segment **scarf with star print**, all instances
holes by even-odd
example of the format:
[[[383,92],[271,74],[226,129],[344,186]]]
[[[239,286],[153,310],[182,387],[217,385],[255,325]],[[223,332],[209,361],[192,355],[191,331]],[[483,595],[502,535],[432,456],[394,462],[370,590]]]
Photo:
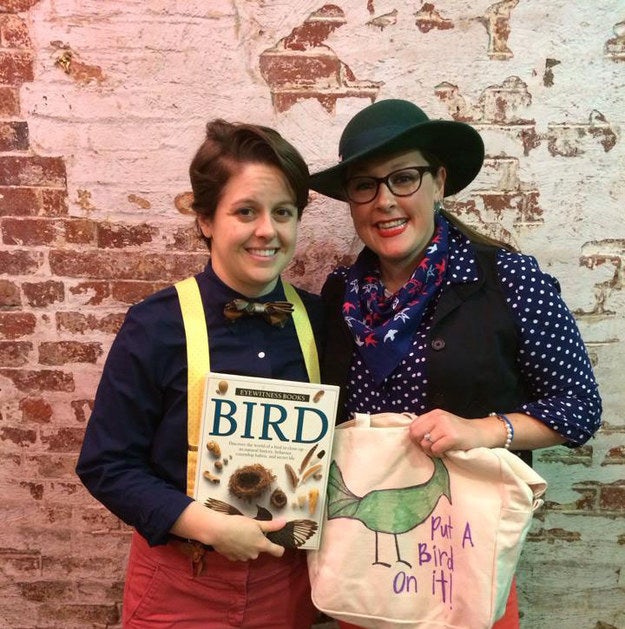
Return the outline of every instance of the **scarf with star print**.
[[[408,281],[393,295],[387,296],[381,279],[377,256],[368,247],[363,250],[348,273],[343,313],[344,318],[355,340],[359,353],[378,386],[391,373],[408,353],[416,330],[420,323],[426,307],[441,285],[445,277],[448,257],[448,225],[445,219],[437,214],[434,235],[425,250],[424,256]]]

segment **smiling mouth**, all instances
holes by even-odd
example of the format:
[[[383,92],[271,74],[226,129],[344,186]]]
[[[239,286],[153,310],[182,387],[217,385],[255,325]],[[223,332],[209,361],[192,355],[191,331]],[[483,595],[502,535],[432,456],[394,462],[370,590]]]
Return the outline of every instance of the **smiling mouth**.
[[[388,221],[380,222],[375,223],[376,228],[380,230],[390,230],[395,229],[404,225],[408,222],[406,218],[399,218]]]
[[[280,249],[274,248],[253,249],[251,248],[246,251],[252,255],[268,258],[275,256]]]

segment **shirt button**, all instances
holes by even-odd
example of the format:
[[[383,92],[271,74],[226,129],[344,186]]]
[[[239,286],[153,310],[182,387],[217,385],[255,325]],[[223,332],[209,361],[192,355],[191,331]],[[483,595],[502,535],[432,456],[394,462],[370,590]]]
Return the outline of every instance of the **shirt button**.
[[[444,349],[444,348],[446,344],[443,338],[436,338],[432,340],[431,345],[432,349],[436,350],[437,351]]]
[[[264,358],[266,354],[264,354],[266,353],[262,351],[258,353],[258,357],[260,358]]]

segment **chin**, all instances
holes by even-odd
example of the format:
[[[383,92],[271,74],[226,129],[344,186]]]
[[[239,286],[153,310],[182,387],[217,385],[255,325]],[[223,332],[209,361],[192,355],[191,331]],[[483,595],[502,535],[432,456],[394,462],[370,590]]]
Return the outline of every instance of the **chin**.
[[[266,292],[269,287],[273,288],[273,285],[277,280],[283,269],[282,268],[278,269],[274,269],[270,272],[254,275],[247,279],[247,284],[256,288],[260,291]]]

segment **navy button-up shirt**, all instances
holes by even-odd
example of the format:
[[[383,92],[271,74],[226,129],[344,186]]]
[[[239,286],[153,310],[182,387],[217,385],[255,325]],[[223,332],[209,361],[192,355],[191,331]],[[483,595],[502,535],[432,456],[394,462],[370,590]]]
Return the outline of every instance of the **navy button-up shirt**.
[[[134,527],[153,545],[166,543],[170,527],[192,500],[186,494],[187,428],[187,367],[185,335],[177,292],[174,287],[168,287],[129,309],[125,320],[111,347],[96,395],[77,466],[77,473],[92,495],[126,523]],[[223,317],[223,306],[231,299],[244,297],[221,282],[209,265],[197,278],[206,315],[209,339],[211,371],[307,382],[308,378],[292,318],[283,329],[272,326],[260,317],[245,317],[232,322]],[[318,344],[322,325],[321,299],[304,291],[298,290],[306,307]],[[280,281],[273,291],[258,300],[263,301],[286,300]]]

